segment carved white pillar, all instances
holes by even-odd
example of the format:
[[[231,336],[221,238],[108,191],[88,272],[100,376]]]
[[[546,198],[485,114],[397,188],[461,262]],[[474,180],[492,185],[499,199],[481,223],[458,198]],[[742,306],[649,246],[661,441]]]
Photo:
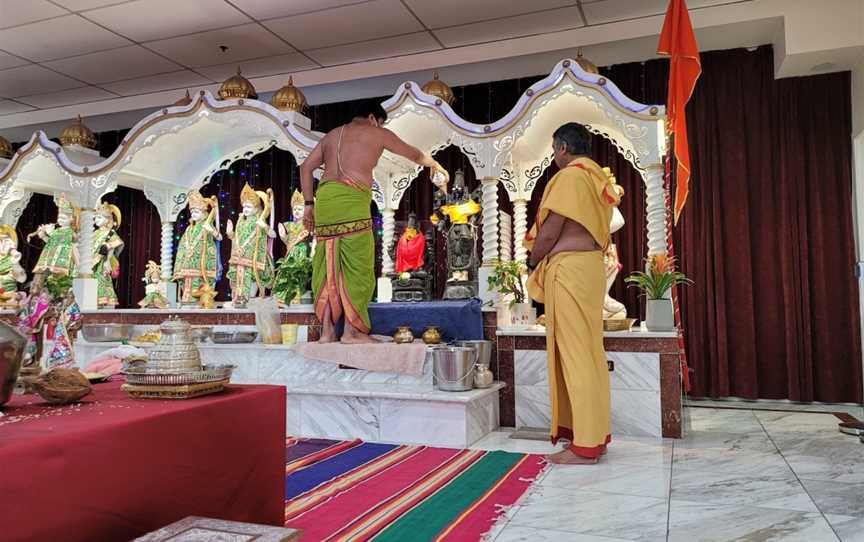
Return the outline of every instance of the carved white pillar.
[[[513,240],[512,217],[504,211],[499,211],[499,258],[503,261],[511,261],[513,257]]]
[[[174,221],[163,221],[161,227],[161,241],[160,252],[161,278],[162,282],[171,282],[173,275],[173,243]]]
[[[389,249],[393,242],[395,234],[395,210],[390,208],[385,208],[382,212],[382,227],[383,231],[382,240],[382,277],[390,273],[394,272],[394,263],[389,253]]]
[[[519,198],[513,201],[514,215],[514,260],[523,262],[527,260],[527,250],[524,246],[523,242],[527,233],[527,221],[528,201],[523,198]]]
[[[484,266],[492,265],[494,261],[499,258],[499,250],[498,243],[499,235],[498,212],[498,179],[494,177],[486,177],[481,180],[482,192],[482,233],[483,237],[482,242],[483,249],[482,262]]]
[[[667,211],[664,188],[664,170],[662,164],[656,164],[647,169],[644,177],[646,185],[646,204],[648,247],[648,256],[665,253],[667,249]]]
[[[79,264],[77,272],[77,276],[81,278],[93,278],[93,264],[94,211],[91,209],[82,209],[79,216],[78,249]]]

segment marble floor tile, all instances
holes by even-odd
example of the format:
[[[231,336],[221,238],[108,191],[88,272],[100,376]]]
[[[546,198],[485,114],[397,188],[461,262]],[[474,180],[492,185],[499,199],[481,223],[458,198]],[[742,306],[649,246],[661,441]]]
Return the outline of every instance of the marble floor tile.
[[[864,407],[856,405],[842,404],[801,404],[788,401],[760,401],[695,399],[689,398],[686,403],[691,406],[735,408],[757,412],[766,411],[787,411],[792,412],[796,411],[807,412],[846,412],[860,419],[864,417]]]
[[[673,445],[671,439],[659,440],[655,438],[619,437],[613,434],[613,439],[608,448],[604,461],[613,464],[623,464],[650,467],[664,467],[668,469],[671,465]]]
[[[823,456],[801,455],[781,452],[797,476],[804,479],[854,484],[864,484],[864,446],[857,444],[860,451],[858,457],[842,455],[836,451],[829,451]]]
[[[686,434],[684,438],[675,441],[675,449],[701,449],[708,448],[733,451],[742,450],[770,453],[775,452],[777,448],[765,432],[761,430],[757,432],[725,433],[721,432],[694,432]]]
[[[801,482],[819,509],[824,514],[831,514],[853,516],[864,518],[864,484],[852,484],[802,479]]]
[[[608,461],[604,461],[588,468],[577,468],[567,465],[552,465],[548,473],[539,484],[543,486],[549,486],[574,491],[585,490],[665,499],[669,497],[670,479],[670,470],[668,466],[649,467],[642,465],[630,465]]]
[[[741,410],[709,408],[691,408],[687,409],[690,419],[690,430],[697,432],[725,432],[734,433],[763,431],[760,422],[751,411]]]
[[[535,493],[513,516],[508,526],[530,527],[542,530],[554,525],[556,530],[574,533],[658,542],[666,540],[668,501],[663,499],[580,490],[571,491],[549,486],[541,486]],[[565,536],[559,540],[571,540]]]
[[[539,529],[514,525],[507,525],[493,540],[497,542],[560,542],[564,541],[571,542],[631,542],[626,539],[608,537],[583,534],[578,534],[561,531],[545,529]]]
[[[842,542],[864,542],[864,518],[831,514],[825,514],[826,518]]]
[[[775,476],[791,476],[792,472],[789,466],[778,451],[767,452],[744,450],[734,450],[711,448],[675,448],[673,464],[674,469],[697,470],[695,471],[744,474],[756,476],[764,475]]]
[[[544,440],[511,439],[512,430],[500,430],[492,432],[470,446],[471,449],[488,450],[499,450],[518,453],[549,454],[559,451],[563,445],[552,445],[550,441]]]
[[[685,470],[672,467],[672,499],[721,505],[738,506],[756,506],[804,512],[817,512],[818,510],[797,479],[791,473],[787,476],[774,476],[708,472]]]
[[[727,506],[702,502],[690,502],[673,499],[670,504],[669,529],[669,542],[725,542],[729,541],[814,542],[830,542],[838,539],[825,519],[817,512],[805,512],[786,510],[759,508],[752,506]]]

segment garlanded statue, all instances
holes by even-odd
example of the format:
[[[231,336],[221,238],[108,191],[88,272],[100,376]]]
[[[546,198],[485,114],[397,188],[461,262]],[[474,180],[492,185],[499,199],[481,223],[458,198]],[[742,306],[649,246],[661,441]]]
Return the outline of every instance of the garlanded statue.
[[[286,256],[302,252],[303,255],[307,255],[311,252],[309,243],[311,234],[303,225],[304,198],[300,192],[295,190],[291,198],[292,219],[278,225],[278,233],[280,238],[286,247]]]
[[[441,192],[436,195],[436,202],[439,206],[438,210],[431,218],[432,222],[437,225],[439,231],[446,231],[447,262],[450,273],[444,293],[444,299],[459,299],[476,297],[478,293],[476,272],[477,266],[476,243],[476,215],[480,212],[481,208],[477,201],[479,194],[468,194],[465,190],[464,173],[460,170],[455,173],[453,190],[448,194]]]
[[[114,308],[118,302],[113,282],[119,275],[120,267],[118,258],[125,244],[116,231],[121,226],[122,216],[120,210],[113,204],[103,203],[97,208],[94,221],[96,226],[93,238],[93,272],[97,282],[98,308]]]
[[[426,251],[431,244],[427,245],[426,237],[420,229],[416,215],[412,211],[409,215],[406,226],[396,242],[389,247],[390,256],[395,262],[395,272],[387,274],[391,281],[393,300],[398,302],[413,301],[427,301],[432,299],[432,276],[424,268],[427,256]]]
[[[76,245],[80,211],[61,195],[57,201],[58,210],[57,223],[40,225],[35,232],[28,235],[28,241],[36,235],[46,243],[33,270],[35,276],[34,281],[37,286],[43,283],[46,275],[74,277],[79,260]]]
[[[7,308],[17,308],[19,304],[18,284],[26,281],[26,272],[20,264],[21,254],[17,249],[18,239],[14,228],[8,225],[0,225],[0,307]]]
[[[226,229],[227,236],[232,240],[232,248],[229,263],[228,277],[231,285],[232,303],[236,306],[244,306],[247,301],[257,295],[264,296],[267,289],[272,286],[274,275],[274,268],[272,256],[272,241],[277,235],[273,228],[274,216],[272,211],[273,193],[269,188],[266,192],[253,190],[247,183],[241,192],[242,214],[238,219],[236,230],[231,220],[227,220]]]
[[[164,309],[169,306],[169,301],[162,291],[161,272],[161,266],[154,261],[149,260],[147,264],[143,280],[145,283],[145,297],[137,304],[142,308],[153,308]]]
[[[277,262],[272,294],[281,304],[299,304],[302,295],[311,288],[311,260],[310,256],[314,242],[309,231],[303,226],[303,214],[305,206],[304,198],[300,192],[295,190],[291,198],[292,219],[278,225],[278,234],[286,248],[286,255]]]
[[[196,191],[189,197],[190,222],[182,236],[177,249],[173,280],[180,282],[181,292],[181,305],[196,305],[203,299],[203,305],[210,305],[215,294],[215,284],[221,276],[221,262],[218,245],[222,238],[219,229],[218,200],[214,197],[206,198]]]
[[[611,297],[609,293],[616,278],[622,267],[620,263],[616,246],[610,242],[603,255],[604,264],[606,273],[606,294],[603,306],[603,319],[623,319],[627,317],[626,307],[620,302]],[[616,183],[615,177],[607,166],[602,169],[618,194],[619,200],[613,208],[612,218],[610,224],[610,234],[616,232],[622,228],[625,224],[623,216],[618,208],[620,201],[624,194],[624,189]]]

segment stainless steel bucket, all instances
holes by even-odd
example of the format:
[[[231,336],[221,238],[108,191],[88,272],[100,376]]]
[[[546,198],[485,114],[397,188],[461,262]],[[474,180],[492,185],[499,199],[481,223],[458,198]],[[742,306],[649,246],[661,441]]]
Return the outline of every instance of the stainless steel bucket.
[[[433,369],[437,388],[442,391],[470,391],[473,387],[473,378],[477,357],[476,349],[469,347],[447,346],[433,349]]]
[[[456,341],[453,345],[460,347],[470,347],[476,349],[478,356],[477,361],[478,365],[484,365],[488,367],[490,365],[492,352],[493,342],[486,340],[463,340],[461,341]]]

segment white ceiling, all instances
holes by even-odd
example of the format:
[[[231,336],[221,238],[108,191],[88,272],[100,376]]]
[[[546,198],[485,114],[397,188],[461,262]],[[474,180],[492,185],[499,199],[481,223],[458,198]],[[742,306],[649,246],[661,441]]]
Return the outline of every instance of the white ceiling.
[[[213,85],[235,73],[238,64],[247,77],[266,77],[465,46],[525,36],[532,36],[657,15],[665,11],[665,0],[328,0],[0,0],[0,116],[165,91]],[[743,0],[688,0],[691,10],[725,4],[737,4]]]

